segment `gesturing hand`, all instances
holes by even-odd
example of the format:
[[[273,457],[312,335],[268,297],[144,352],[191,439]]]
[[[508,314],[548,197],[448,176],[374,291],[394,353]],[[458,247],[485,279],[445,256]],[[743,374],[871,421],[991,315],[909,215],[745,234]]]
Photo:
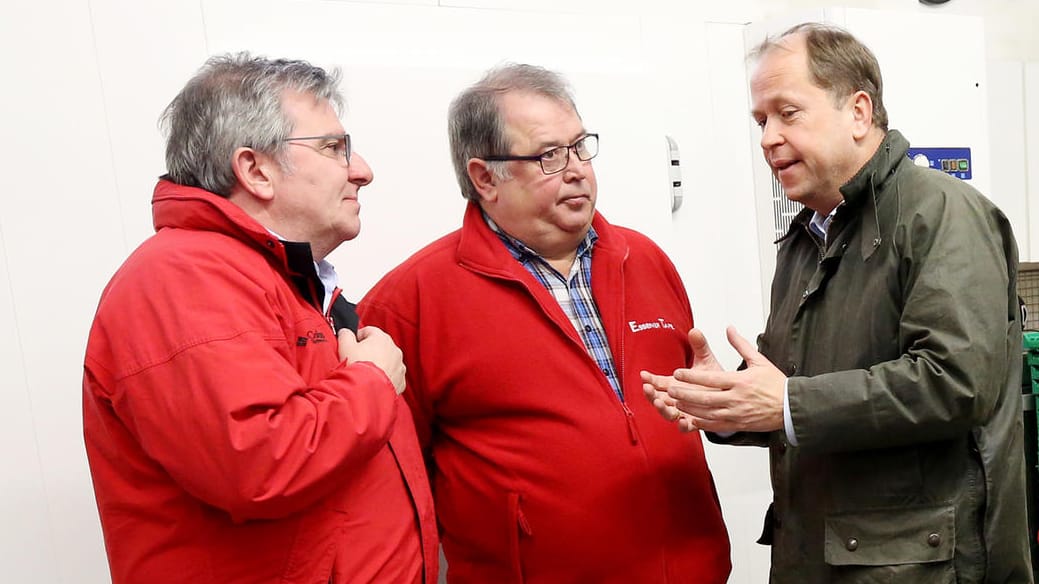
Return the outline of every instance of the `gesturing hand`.
[[[681,431],[686,432],[698,430],[691,418],[683,415],[681,411],[677,408],[675,399],[668,394],[670,387],[681,387],[686,386],[673,376],[656,375],[646,371],[641,371],[644,393],[650,402],[666,420],[677,422]],[[688,332],[688,338],[693,354],[692,370],[711,371],[722,371],[723,369],[711,350],[706,338],[699,329],[693,328]],[[688,370],[679,368],[675,373]]]
[[[783,428],[783,404],[786,376],[745,339],[731,325],[726,332],[730,344],[746,362],[746,370],[725,373],[719,369],[693,368],[676,370],[674,376],[676,383],[668,387],[667,392],[676,409],[690,417],[691,425],[707,430],[718,432],[750,431],[765,432]]]

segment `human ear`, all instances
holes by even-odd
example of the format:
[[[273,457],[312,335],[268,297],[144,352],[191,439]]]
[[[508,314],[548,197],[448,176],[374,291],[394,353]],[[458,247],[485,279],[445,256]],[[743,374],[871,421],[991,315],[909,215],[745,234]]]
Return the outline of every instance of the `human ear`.
[[[470,158],[467,163],[467,173],[471,182],[476,190],[479,194],[482,200],[489,202],[496,200],[497,196],[497,179],[494,173],[486,161],[478,158]]]
[[[247,147],[239,147],[232,153],[232,168],[239,184],[246,191],[256,198],[267,201],[272,200],[274,196],[273,167],[277,163],[272,157]]]
[[[873,114],[873,108],[872,99],[865,91],[859,90],[851,96],[851,112],[853,124],[853,135],[855,139],[861,139],[865,137],[872,128],[873,124],[872,116]]]

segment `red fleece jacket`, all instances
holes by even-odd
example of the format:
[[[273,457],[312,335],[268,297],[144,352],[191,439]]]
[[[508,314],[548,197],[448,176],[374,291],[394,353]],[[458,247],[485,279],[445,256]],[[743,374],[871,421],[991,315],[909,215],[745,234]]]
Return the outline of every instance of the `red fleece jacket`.
[[[254,583],[436,582],[437,544],[431,496],[411,417],[384,373],[369,362],[340,363],[335,334],[319,308],[307,302],[294,285],[284,246],[233,203],[208,192],[163,181],[157,186],[152,206],[157,234],[141,245],[120,268],[102,295],[87,347],[83,392],[85,442],[114,583]]]
[[[557,302],[510,254],[482,219],[478,207],[470,204],[462,229],[429,245],[386,276],[359,305],[362,321],[387,330],[404,352],[408,373],[407,399],[431,465],[436,503],[451,584],[501,582],[684,582],[725,583],[730,570],[729,542],[698,432],[684,435],[660,417],[642,394],[639,370],[668,371],[690,364],[691,354],[686,335],[693,324],[687,296],[673,265],[658,247],[637,232],[610,225],[598,214],[592,223],[600,237],[593,250],[592,287],[627,399],[621,403]]]

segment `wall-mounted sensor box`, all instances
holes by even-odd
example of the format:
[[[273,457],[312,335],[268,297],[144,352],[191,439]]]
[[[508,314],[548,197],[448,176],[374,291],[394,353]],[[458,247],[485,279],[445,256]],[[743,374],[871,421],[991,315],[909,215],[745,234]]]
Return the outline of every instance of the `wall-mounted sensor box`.
[[[908,148],[907,156],[918,166],[929,167],[946,173],[963,180],[970,180],[972,176],[972,170],[971,149],[966,147],[914,148]]]
[[[671,204],[672,213],[676,211],[681,207],[683,200],[683,193],[679,149],[675,140],[670,136],[665,136],[667,144],[668,154],[668,175],[670,182]]]

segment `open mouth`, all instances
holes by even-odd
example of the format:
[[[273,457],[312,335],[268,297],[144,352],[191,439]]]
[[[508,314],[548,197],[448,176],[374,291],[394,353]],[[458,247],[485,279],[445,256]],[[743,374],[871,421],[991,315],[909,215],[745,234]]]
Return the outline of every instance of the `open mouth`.
[[[801,161],[785,159],[783,160],[774,161],[772,164],[773,171],[778,179],[783,180],[784,176],[789,174],[790,170],[800,164]]]

